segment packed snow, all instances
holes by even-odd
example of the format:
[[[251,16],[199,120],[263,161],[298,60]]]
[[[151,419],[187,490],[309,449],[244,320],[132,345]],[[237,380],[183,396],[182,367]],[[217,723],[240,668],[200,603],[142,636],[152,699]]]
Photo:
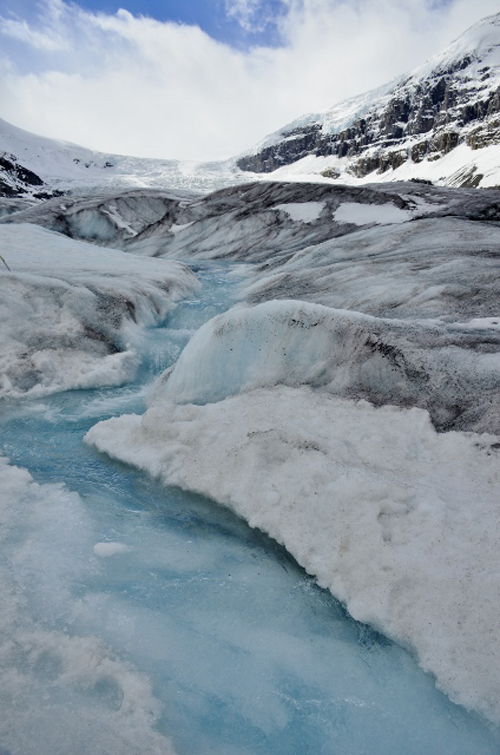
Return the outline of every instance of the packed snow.
[[[73,240],[32,225],[2,225],[0,229],[0,243],[7,266],[0,266],[0,318],[1,324],[0,395],[4,397],[38,396],[62,390],[120,385],[132,379],[138,366],[141,340],[145,328],[161,321],[181,298],[199,286],[191,270],[179,263],[140,258]]]
[[[250,391],[208,406],[180,405],[158,397],[143,417],[133,415],[109,420],[94,427],[85,438],[101,451],[146,471],[166,482],[213,497],[282,543],[304,567],[346,604],[352,616],[375,626],[415,652],[423,668],[435,675],[438,686],[459,703],[500,721],[500,687],[496,661],[500,648],[497,629],[500,619],[500,575],[494,568],[500,543],[498,490],[500,485],[498,437],[456,433],[436,434],[425,411],[373,406],[317,393],[308,388],[279,388]]]

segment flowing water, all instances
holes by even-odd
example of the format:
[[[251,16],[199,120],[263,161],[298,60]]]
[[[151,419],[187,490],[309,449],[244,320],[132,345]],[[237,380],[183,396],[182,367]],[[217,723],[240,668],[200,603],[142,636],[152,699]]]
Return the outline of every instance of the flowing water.
[[[3,684],[0,699],[4,714],[0,730],[0,755],[161,752],[161,733],[172,738],[177,755],[401,755],[476,755],[500,753],[500,734],[475,715],[449,702],[407,652],[369,628],[353,621],[331,595],[318,587],[280,546],[210,500],[174,489],[165,489],[136,471],[101,457],[81,442],[86,430],[101,419],[128,412],[143,412],[146,389],[156,375],[174,362],[193,330],[230,305],[231,285],[223,268],[208,264],[199,271],[204,283],[199,298],[183,302],[162,327],[148,331],[143,343],[143,364],[136,383],[119,389],[68,392],[38,401],[5,405],[0,430],[0,450],[15,465],[27,468],[40,486],[10,485],[2,551],[6,603],[13,618],[7,618],[0,659]]]

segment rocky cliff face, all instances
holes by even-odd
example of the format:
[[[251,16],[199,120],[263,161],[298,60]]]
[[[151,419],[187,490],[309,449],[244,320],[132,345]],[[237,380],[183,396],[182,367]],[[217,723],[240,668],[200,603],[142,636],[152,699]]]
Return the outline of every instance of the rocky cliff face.
[[[35,173],[19,163],[14,155],[6,153],[0,153],[0,197],[13,197],[29,195],[38,198],[48,198],[53,195],[53,192],[48,192],[43,180]]]
[[[464,143],[473,150],[500,143],[500,13],[484,20],[470,29],[447,49],[381,95],[374,94],[370,105],[359,108],[347,123],[341,118],[342,106],[336,106],[333,119],[332,111],[294,123],[267,139],[254,153],[241,157],[237,164],[242,170],[267,173],[311,155],[318,157],[333,156],[332,164],[323,174],[336,179],[335,158],[347,164],[347,172],[360,179],[374,172],[383,173],[408,161],[417,162],[437,160]],[[482,177],[477,172],[473,175],[464,176],[461,185],[478,186]],[[360,105],[370,99],[370,95],[360,98]],[[352,100],[345,107],[352,110]]]

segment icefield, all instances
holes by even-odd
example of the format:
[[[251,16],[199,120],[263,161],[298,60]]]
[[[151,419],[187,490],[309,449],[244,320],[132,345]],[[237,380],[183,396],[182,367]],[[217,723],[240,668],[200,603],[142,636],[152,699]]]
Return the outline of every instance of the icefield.
[[[498,191],[449,190],[417,184],[354,187],[264,182],[219,190],[210,194],[141,188],[57,197],[37,203],[6,200],[0,227],[0,375],[1,585],[3,610],[0,628],[0,755],[75,755],[149,752],[167,755],[302,755],[306,752],[383,755],[496,755],[500,750],[499,620],[500,352]]]

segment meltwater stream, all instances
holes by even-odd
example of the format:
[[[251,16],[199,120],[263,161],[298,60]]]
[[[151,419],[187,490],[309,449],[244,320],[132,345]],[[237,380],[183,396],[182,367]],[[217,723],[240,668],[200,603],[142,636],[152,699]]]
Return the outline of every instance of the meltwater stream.
[[[18,470],[2,466],[1,595],[5,609],[0,625],[0,755],[115,755],[170,752],[169,737],[177,755],[449,755],[499,755],[500,735],[481,719],[448,701],[405,651],[367,627],[352,621],[332,595],[318,588],[281,547],[211,501],[173,489],[165,489],[134,470],[102,458],[81,442],[87,428],[110,415],[143,410],[144,387],[177,357],[194,328],[229,305],[230,286],[222,269],[210,265],[201,271],[204,286],[199,298],[182,303],[164,327],[146,333],[142,372],[136,384],[119,389],[69,392],[34,402],[7,405],[0,427],[0,450],[15,466],[27,468],[36,482]]]

